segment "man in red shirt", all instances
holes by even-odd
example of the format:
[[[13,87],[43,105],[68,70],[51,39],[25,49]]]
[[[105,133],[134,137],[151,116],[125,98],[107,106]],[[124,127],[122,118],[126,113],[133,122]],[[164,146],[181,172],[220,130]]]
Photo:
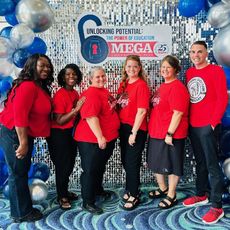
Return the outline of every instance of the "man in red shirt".
[[[198,204],[204,204],[208,203],[208,198],[207,194],[210,190],[211,209],[202,217],[203,222],[209,224],[214,224],[225,215],[222,208],[223,176],[218,161],[218,145],[217,138],[220,128],[221,119],[225,111],[227,105],[228,99],[226,81],[225,75],[223,69],[219,66],[207,63],[207,58],[208,54],[207,49],[207,44],[203,41],[197,41],[192,44],[190,52],[190,58],[194,65],[194,67],[189,68],[186,74],[187,85],[190,95],[190,137],[196,162],[196,171],[197,175],[196,186],[196,196],[191,197],[184,200],[183,205],[186,206],[194,206]]]

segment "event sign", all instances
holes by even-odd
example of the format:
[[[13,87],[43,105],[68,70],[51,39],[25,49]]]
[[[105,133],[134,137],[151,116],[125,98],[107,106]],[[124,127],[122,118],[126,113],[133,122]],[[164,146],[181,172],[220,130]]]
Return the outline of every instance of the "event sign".
[[[109,60],[124,60],[127,55],[139,55],[142,60],[161,60],[165,56],[171,53],[172,47],[172,28],[168,25],[160,25],[138,26],[103,26],[103,19],[98,15],[94,13],[84,13],[79,16],[77,21],[78,39],[78,50],[81,60],[89,64],[94,65],[101,64]]]

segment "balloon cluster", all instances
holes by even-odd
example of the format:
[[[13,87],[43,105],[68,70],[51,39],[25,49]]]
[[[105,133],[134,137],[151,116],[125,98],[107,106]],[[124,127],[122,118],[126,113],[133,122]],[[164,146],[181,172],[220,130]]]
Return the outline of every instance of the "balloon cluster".
[[[29,177],[28,183],[33,204],[37,204],[40,203],[45,200],[48,194],[48,188],[45,182],[48,180],[50,173],[50,169],[48,165],[42,162],[38,162],[36,163],[32,163],[30,169],[28,173],[28,179]],[[8,200],[9,196],[8,173],[8,169],[4,158],[4,152],[2,148],[0,148],[0,190],[3,190],[4,197],[5,196]],[[35,147],[33,151],[33,157],[36,152]]]
[[[40,38],[35,36],[35,33],[40,33],[46,30],[53,24],[54,20],[54,15],[49,5],[46,0],[2,0],[0,3],[0,16],[4,16],[6,21],[11,25],[4,28],[0,31],[0,94],[6,93],[9,89],[12,81],[8,81],[3,78],[7,77],[13,74],[17,75],[17,68],[22,68],[26,61],[29,56],[35,53],[45,54],[47,50],[46,43]]]

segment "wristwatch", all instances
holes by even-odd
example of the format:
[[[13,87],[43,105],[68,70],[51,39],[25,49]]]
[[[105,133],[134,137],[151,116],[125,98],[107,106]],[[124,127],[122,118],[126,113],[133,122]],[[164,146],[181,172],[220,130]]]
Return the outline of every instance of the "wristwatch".
[[[166,135],[170,137],[173,137],[173,133],[169,132],[168,131]]]

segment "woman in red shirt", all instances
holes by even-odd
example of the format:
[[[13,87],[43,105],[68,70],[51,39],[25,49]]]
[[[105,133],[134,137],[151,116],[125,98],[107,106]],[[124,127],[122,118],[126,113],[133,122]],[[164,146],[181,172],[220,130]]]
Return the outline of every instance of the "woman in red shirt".
[[[81,180],[81,190],[83,202],[83,209],[94,214],[100,214],[104,211],[99,207],[95,205],[95,200],[97,195],[108,199],[111,195],[111,191],[105,191],[102,185],[106,164],[113,152],[118,135],[118,131],[120,124],[119,119],[114,107],[116,105],[115,100],[104,86],[106,83],[106,77],[104,69],[101,67],[96,67],[91,70],[90,79],[91,84],[89,88],[82,93],[81,97],[85,96],[86,99],[80,111],[81,119],[75,131],[74,138],[77,142],[81,159],[82,172],[80,180]]]
[[[143,71],[141,62],[139,56],[133,55],[129,55],[126,59],[123,69],[122,76],[122,81],[118,90],[118,98],[117,102],[119,109],[119,116],[121,124],[120,131],[121,161],[126,172],[126,192],[123,197],[125,203],[123,207],[126,210],[131,210],[135,208],[139,203],[139,199],[140,169],[142,157],[142,151],[144,150],[147,133],[147,121],[146,117],[149,104],[149,90],[148,86],[146,82],[146,78]]]
[[[147,158],[149,168],[155,173],[156,179],[159,187],[157,190],[150,191],[149,196],[151,198],[163,198],[158,206],[161,208],[166,209],[171,207],[177,203],[176,194],[176,187],[179,180],[179,177],[183,175],[183,161],[185,140],[187,136],[188,124],[189,95],[185,85],[177,79],[177,75],[181,69],[179,63],[178,59],[168,54],[162,61],[160,72],[164,79],[164,81],[154,95],[151,101],[153,107],[151,111],[149,125],[149,138]],[[168,185],[166,185],[165,178],[166,174],[168,177]]]
[[[57,199],[62,209],[70,209],[71,205],[70,201],[78,198],[76,194],[72,192],[68,191],[69,176],[70,176],[72,172],[74,167],[77,150],[76,142],[73,139],[72,135],[74,123],[77,115],[80,109],[83,102],[85,101],[83,97],[80,101],[78,93],[74,88],[77,84],[79,85],[82,79],[82,74],[79,68],[76,64],[68,64],[59,72],[58,77],[58,83],[61,87],[56,93],[53,98],[53,119],[51,127],[51,135],[48,140],[49,148],[51,159],[55,166],[56,185],[57,195]]]
[[[12,89],[10,91],[6,100],[4,109],[0,115],[0,146],[4,151],[9,173],[9,196],[11,211],[11,216],[14,222],[31,221],[42,219],[42,214],[38,209],[33,208],[28,185],[28,172],[30,168],[34,137],[48,137],[50,133],[50,123],[51,101],[49,88],[53,80],[53,66],[50,60],[46,55],[39,54],[35,54],[29,57],[24,67],[20,73],[18,78],[14,80]]]

